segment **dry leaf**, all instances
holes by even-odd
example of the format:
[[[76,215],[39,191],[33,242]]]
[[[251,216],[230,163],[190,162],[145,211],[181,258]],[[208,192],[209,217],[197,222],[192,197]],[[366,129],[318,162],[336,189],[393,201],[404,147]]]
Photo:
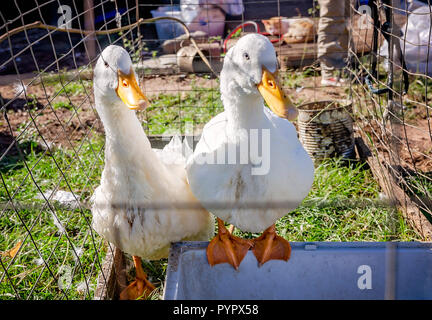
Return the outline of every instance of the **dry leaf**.
[[[13,248],[4,252],[0,252],[1,255],[4,256],[12,258],[14,258],[20,248],[22,244],[22,241],[19,241]]]

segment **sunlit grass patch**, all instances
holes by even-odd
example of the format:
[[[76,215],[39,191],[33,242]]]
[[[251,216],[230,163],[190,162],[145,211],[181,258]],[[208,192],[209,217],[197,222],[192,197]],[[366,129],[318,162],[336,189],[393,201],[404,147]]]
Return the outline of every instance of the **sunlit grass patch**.
[[[91,143],[85,142],[74,151],[59,149],[51,152],[33,148],[28,148],[21,144],[21,154],[3,158],[0,164],[0,172],[2,176],[0,219],[0,251],[5,252],[21,241],[22,245],[15,257],[2,256],[0,266],[0,299],[80,299],[84,298],[89,299],[93,297],[99,270],[106,251],[105,243],[91,228],[91,213],[85,204],[93,192],[99,181],[103,162],[102,140]],[[74,208],[67,208],[49,198],[53,190],[73,191],[81,205]]]
[[[145,118],[146,122],[143,125],[146,131],[150,135],[171,134],[175,133],[180,134],[185,134],[189,125],[193,126],[193,128],[198,129],[203,126],[214,116],[223,111],[223,107],[220,98],[219,90],[201,88],[197,88],[183,95],[177,94],[160,94],[152,100],[152,104],[145,110]],[[187,134],[193,134],[191,131]]]
[[[350,163],[338,159],[325,161],[316,168],[314,182],[311,192],[298,208],[277,221],[276,228],[279,234],[290,241],[406,241],[419,240],[420,238],[412,228],[408,226],[399,211],[382,201],[378,183],[374,180],[371,172],[364,164]],[[242,233],[236,230],[236,234],[248,237],[255,237],[259,234]]]

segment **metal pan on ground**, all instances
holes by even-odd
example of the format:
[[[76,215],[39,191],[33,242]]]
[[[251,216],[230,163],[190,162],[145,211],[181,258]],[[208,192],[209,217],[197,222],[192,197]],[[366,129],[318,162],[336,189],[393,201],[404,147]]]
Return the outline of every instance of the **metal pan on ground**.
[[[248,299],[401,299],[432,299],[432,243],[403,242],[291,242],[292,252],[289,262],[272,260],[259,267],[253,254],[250,250],[237,271],[227,264],[209,266],[206,256],[207,242],[179,242],[172,245],[169,258],[164,294],[164,300],[204,299],[217,300]]]

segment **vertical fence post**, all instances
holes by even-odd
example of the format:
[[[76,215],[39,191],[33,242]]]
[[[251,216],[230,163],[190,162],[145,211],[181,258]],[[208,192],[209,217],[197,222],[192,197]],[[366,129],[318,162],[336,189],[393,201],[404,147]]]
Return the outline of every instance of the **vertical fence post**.
[[[389,54],[388,58],[389,64],[389,72],[387,85],[389,85],[387,107],[383,116],[384,126],[386,139],[389,147],[389,162],[390,168],[388,168],[389,179],[396,182],[399,175],[400,166],[400,162],[402,131],[403,130],[400,116],[402,105],[402,83],[401,56],[399,56],[399,50],[400,46],[399,39],[399,29],[394,20],[394,5],[398,3],[398,0],[387,0],[383,3],[388,6],[385,7],[386,21],[390,22],[389,34]],[[388,222],[390,228],[394,233],[396,230],[397,210],[391,210]],[[393,203],[395,203],[395,190],[390,187],[391,194],[388,195]],[[390,183],[390,186],[394,184]]]
[[[84,22],[85,30],[95,31],[95,27],[94,20],[95,22],[94,15],[93,0],[84,0]],[[95,63],[93,60],[96,55],[95,48],[95,33],[88,35],[86,40],[86,44],[88,55],[89,63],[90,61],[93,65]]]
[[[140,31],[140,25],[138,25],[137,28],[137,35],[138,47],[139,57],[139,61],[141,61],[142,51],[143,53],[143,48],[142,37]],[[136,0],[136,21],[139,21],[140,18],[139,13],[139,0]]]

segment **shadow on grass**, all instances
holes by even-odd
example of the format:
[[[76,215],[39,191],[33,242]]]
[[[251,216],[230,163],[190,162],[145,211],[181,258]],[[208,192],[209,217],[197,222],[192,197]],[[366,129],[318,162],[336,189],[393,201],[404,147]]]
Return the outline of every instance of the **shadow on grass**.
[[[5,173],[11,170],[22,168],[24,165],[23,161],[28,158],[29,155],[33,153],[39,153],[43,151],[43,149],[36,141],[31,141],[17,142],[15,138],[11,135],[4,131],[0,133],[0,172]]]

